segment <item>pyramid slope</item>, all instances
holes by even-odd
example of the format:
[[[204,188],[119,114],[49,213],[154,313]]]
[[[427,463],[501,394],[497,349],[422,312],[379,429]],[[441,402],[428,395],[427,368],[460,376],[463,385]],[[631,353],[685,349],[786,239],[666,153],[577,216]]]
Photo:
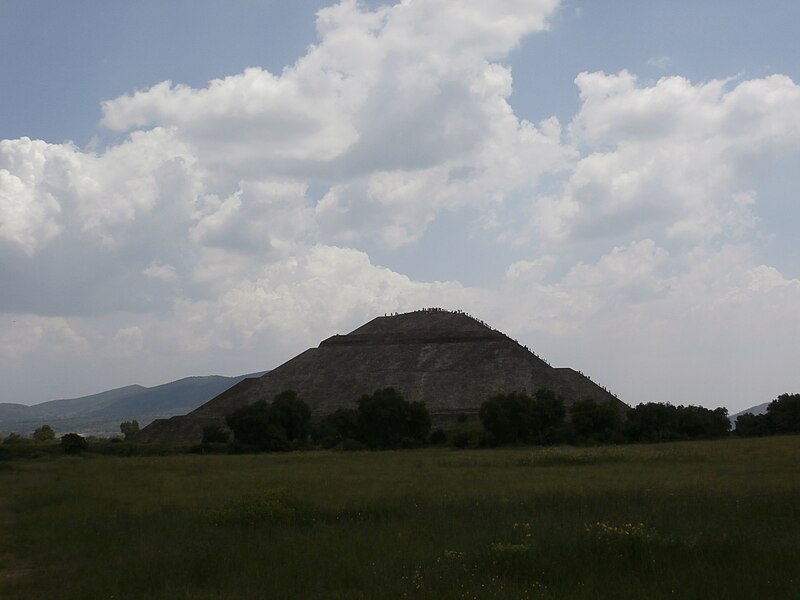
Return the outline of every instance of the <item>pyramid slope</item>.
[[[167,443],[174,442],[192,443],[200,440],[203,426],[213,423],[224,424],[224,417],[240,407],[261,399],[269,400],[282,391],[292,388],[309,405],[314,417],[321,417],[340,408],[354,407],[359,397],[385,387],[395,387],[407,400],[425,402],[435,421],[442,421],[461,413],[476,414],[482,402],[494,394],[512,391],[532,393],[541,388],[552,389],[564,397],[567,404],[587,397],[623,404],[605,390],[572,369],[555,369],[513,340],[464,313],[431,309],[376,318],[346,335],[332,336],[259,378],[245,380],[185,416],[156,422],[140,432],[138,441]]]

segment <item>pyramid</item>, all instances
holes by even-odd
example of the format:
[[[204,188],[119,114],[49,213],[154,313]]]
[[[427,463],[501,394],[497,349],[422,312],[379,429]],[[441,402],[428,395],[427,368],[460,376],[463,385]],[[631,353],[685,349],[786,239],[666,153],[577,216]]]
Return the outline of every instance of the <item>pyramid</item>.
[[[462,414],[477,414],[482,403],[492,395],[514,391],[532,393],[542,388],[551,389],[563,397],[567,406],[580,399],[589,398],[627,408],[619,399],[583,375],[570,368],[554,368],[522,345],[463,312],[438,309],[422,309],[414,312],[377,317],[348,334],[332,336],[262,376],[244,380],[186,415],[155,421],[140,431],[134,441],[144,443],[198,443],[205,425],[225,425],[225,416],[245,405],[263,399],[269,401],[280,392],[291,389],[310,406],[312,417],[322,417],[340,408],[354,408],[360,396],[385,387],[394,387],[408,401],[424,401],[435,423],[453,419]]]

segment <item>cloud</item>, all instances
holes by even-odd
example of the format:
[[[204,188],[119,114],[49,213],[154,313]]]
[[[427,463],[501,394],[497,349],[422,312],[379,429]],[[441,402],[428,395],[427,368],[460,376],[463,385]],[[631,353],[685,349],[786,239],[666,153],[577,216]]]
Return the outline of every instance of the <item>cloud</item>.
[[[649,399],[698,402],[697,390],[719,389],[743,404],[747,393],[763,394],[769,380],[786,381],[797,352],[800,282],[780,272],[760,255],[758,164],[795,152],[800,141],[800,89],[788,76],[697,82],[674,76],[643,85],[633,73],[581,73],[575,79],[582,107],[566,128],[554,117],[534,123],[519,117],[511,108],[512,70],[503,62],[527,35],[545,31],[558,3],[553,0],[507,0],[500,2],[427,0],[371,9],[349,0],[318,12],[316,41],[301,58],[277,74],[255,67],[197,88],[166,81],[103,103],[103,123],[123,140],[102,149],[22,139],[0,141],[0,324],[1,378],[31,379],[47,363],[53,375],[89,381],[99,371],[113,384],[164,380],[205,371],[234,373],[272,367],[330,334],[347,331],[376,315],[431,306],[465,309],[523,341],[555,362],[596,374],[632,403]],[[450,222],[473,219],[510,257],[500,284],[471,287],[456,281],[423,282],[381,265],[363,249],[379,245],[388,264],[408,246],[423,241],[426,251],[448,253],[447,239],[468,235]],[[742,365],[754,365],[763,375],[751,381]]]
[[[667,69],[672,63],[672,59],[668,56],[660,56],[656,57],[652,57],[646,61],[647,66],[651,66],[663,71]]]
[[[317,25],[319,40],[303,57],[277,75],[255,67],[197,89],[166,82],[103,103],[103,124],[118,131],[157,126],[169,128],[194,151],[202,165],[211,172],[212,192],[226,196],[241,181],[314,179],[330,187],[316,211],[325,238],[339,242],[374,233],[391,247],[415,241],[439,212],[457,206],[495,201],[504,195],[535,184],[541,173],[564,163],[571,153],[560,145],[560,127],[554,119],[537,126],[516,117],[507,102],[511,92],[511,70],[496,62],[518,46],[524,36],[544,29],[558,2],[554,0],[516,0],[490,3],[436,1],[405,3],[370,11],[350,0],[319,11]]]
[[[583,152],[560,196],[540,197],[534,215],[534,229],[546,239],[563,240],[595,238],[620,239],[630,235],[690,244],[722,238],[734,239],[753,229],[757,222],[753,207],[758,193],[749,187],[750,164],[757,158],[795,147],[800,139],[800,88],[788,77],[777,75],[736,84],[721,79],[695,85],[682,77],[665,77],[652,86],[640,87],[635,76],[625,70],[617,74],[581,73],[576,79],[583,105],[570,126],[570,135]]]

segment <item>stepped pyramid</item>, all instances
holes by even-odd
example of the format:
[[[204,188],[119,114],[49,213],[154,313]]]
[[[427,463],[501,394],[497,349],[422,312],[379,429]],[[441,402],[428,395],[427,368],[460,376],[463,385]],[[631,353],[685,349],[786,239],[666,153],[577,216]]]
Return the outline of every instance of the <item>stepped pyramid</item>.
[[[384,387],[394,387],[409,401],[425,401],[435,423],[442,422],[462,414],[478,414],[481,403],[494,394],[513,391],[532,393],[541,388],[552,389],[564,398],[566,404],[585,398],[611,402],[625,409],[621,401],[583,375],[569,368],[554,368],[515,341],[465,313],[434,309],[425,310],[376,318],[346,335],[334,335],[258,378],[246,379],[184,416],[155,421],[140,432],[134,441],[165,443],[195,443],[200,441],[203,427],[210,424],[224,425],[224,417],[242,406],[264,398],[269,401],[277,394],[288,389],[294,390],[310,406],[313,417],[321,417],[343,407],[354,407],[359,397]]]

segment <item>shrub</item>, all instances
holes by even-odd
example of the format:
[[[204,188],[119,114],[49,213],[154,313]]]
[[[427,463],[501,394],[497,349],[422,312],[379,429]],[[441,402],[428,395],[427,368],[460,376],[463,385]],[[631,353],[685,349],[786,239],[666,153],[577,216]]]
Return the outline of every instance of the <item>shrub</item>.
[[[429,439],[429,443],[435,445],[443,444],[447,442],[447,435],[443,428],[439,427],[431,432]]]
[[[137,420],[132,420],[120,423],[120,429],[124,436],[126,440],[131,437],[140,430],[140,428]]]
[[[742,436],[766,436],[772,433],[768,414],[756,415],[747,413],[738,416],[736,420],[736,425],[735,434]]]
[[[430,416],[424,402],[408,402],[392,387],[374,391],[373,395],[363,395],[358,402],[358,427],[361,440],[370,448],[378,448],[399,447],[410,443],[423,444],[430,430]]]
[[[33,434],[33,439],[38,442],[45,442],[50,441],[55,439],[55,433],[51,426],[45,424],[36,429]]]
[[[367,448],[364,443],[358,440],[350,438],[346,438],[340,443],[338,447],[342,450],[347,451],[357,451],[364,450]]]
[[[78,454],[88,449],[88,443],[84,437],[76,433],[69,433],[61,436],[61,446],[65,453],[70,454]]]
[[[270,419],[273,423],[282,427],[285,432],[285,436],[288,441],[303,440],[308,438],[310,426],[310,410],[307,404],[298,398],[296,393],[290,389],[275,396],[270,407]]]
[[[291,449],[293,443],[301,445],[307,439],[310,426],[310,410],[306,404],[297,398],[295,392],[287,391],[276,396],[272,405],[263,400],[241,407],[226,417],[226,421],[233,433],[237,445],[234,451],[241,451],[247,447],[267,451],[283,451]]]
[[[507,444],[526,443],[549,444],[560,442],[560,433],[564,424],[565,412],[563,400],[550,390],[540,388],[533,398],[522,392],[515,392],[495,395],[483,403],[480,410],[480,419],[494,444]]]
[[[576,438],[581,441],[592,442],[606,442],[616,440],[622,429],[623,421],[621,412],[609,402],[605,403],[598,403],[593,399],[589,398],[574,403],[570,409],[571,424]]]
[[[28,443],[30,441],[20,434],[16,432],[11,432],[3,441],[3,445],[11,445]]]
[[[203,428],[202,444],[224,444],[229,441],[230,433],[218,425],[208,425]]]
[[[767,413],[771,431],[777,433],[800,433],[800,394],[783,394],[768,404]]]

